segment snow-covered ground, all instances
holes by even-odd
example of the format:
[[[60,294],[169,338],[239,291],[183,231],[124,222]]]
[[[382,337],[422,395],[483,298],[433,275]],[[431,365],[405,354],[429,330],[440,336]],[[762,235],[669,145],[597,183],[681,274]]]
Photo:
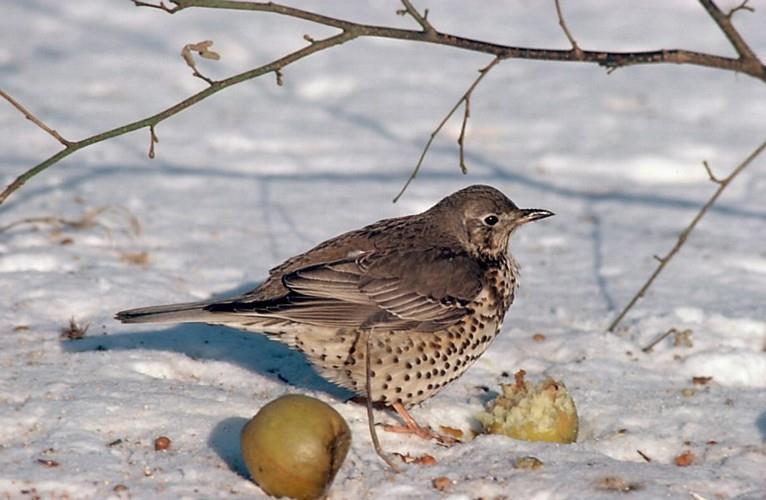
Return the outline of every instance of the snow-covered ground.
[[[467,143],[468,177],[457,166],[458,115],[436,140],[419,177],[398,205],[390,202],[412,168],[430,132],[491,57],[438,46],[364,39],[322,52],[285,69],[283,88],[269,76],[232,87],[159,125],[156,160],[147,159],[149,136],[145,130],[82,150],[35,179],[0,207],[0,227],[30,217],[56,216],[74,220],[107,206],[87,224],[57,229],[42,223],[20,225],[0,235],[0,498],[167,498],[260,497],[263,492],[246,478],[238,448],[239,429],[264,403],[286,392],[304,392],[329,402],[349,421],[354,446],[334,483],[331,498],[606,498],[626,495],[632,498],[766,498],[766,157],[760,158],[734,182],[615,335],[604,328],[645,279],[714,188],[700,162],[705,159],[722,176],[765,138],[766,86],[747,76],[693,67],[667,65],[626,68],[609,75],[592,65],[509,60],[496,67],[475,92]],[[111,319],[117,309],[241,292],[259,282],[271,266],[337,233],[383,218],[420,211],[457,189],[473,183],[492,184],[522,206],[552,209],[558,216],[520,230],[511,246],[523,269],[521,290],[497,341],[465,376],[413,412],[421,422],[467,429],[506,376],[523,367],[534,379],[548,373],[568,384],[582,421],[576,445],[534,444],[488,435],[451,448],[384,433],[383,446],[393,452],[434,455],[437,465],[409,465],[403,474],[391,475],[372,451],[363,407],[343,402],[346,394],[315,375],[299,355],[262,337],[216,326],[125,326]],[[203,88],[178,55],[182,45],[211,38],[222,60],[200,62],[202,71],[217,79],[260,65],[304,45],[303,34],[321,37],[330,29],[268,14],[191,10],[172,16],[120,0],[20,0],[4,3],[0,20],[0,86],[69,139],[78,139],[151,114]],[[571,30],[583,48],[634,50],[679,47],[732,55],[728,42],[695,1],[562,1]],[[505,2],[430,2],[430,19],[439,30],[510,44],[567,48],[551,3],[514,0]],[[0,182],[4,184],[60,147],[8,105],[0,105]],[[291,3],[362,22],[417,27],[412,19],[395,16],[398,1]],[[755,50],[766,57],[766,0],[756,0],[756,13],[740,12],[734,20]],[[691,330],[690,343],[675,345],[672,335],[645,354],[641,348],[668,329]],[[71,319],[90,326],[83,340],[60,340],[60,331]],[[538,470],[513,469],[514,460],[532,454],[545,464]],[[169,452],[154,452],[153,440],[162,434],[173,440]],[[431,486],[438,475],[454,481],[443,494]],[[675,458],[688,450],[694,457],[690,466],[676,466]],[[706,385],[693,384],[692,377],[713,377]]]

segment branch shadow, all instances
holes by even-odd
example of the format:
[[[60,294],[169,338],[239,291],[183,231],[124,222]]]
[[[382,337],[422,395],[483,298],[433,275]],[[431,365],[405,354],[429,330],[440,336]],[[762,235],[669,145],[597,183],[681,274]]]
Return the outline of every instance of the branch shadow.
[[[254,182],[294,182],[310,186],[318,181],[335,182],[341,184],[391,184],[391,198],[410,172],[409,168],[380,172],[358,172],[352,167],[339,166],[337,172],[288,172],[279,174],[255,171],[246,173],[219,169],[214,166],[205,169],[200,167],[190,168],[165,159],[160,169],[153,166],[129,164],[123,165],[93,166],[85,168],[58,184],[36,184],[25,188],[15,197],[16,203],[1,206],[4,211],[59,190],[72,191],[84,184],[99,178],[125,174],[129,170],[132,176],[144,176],[148,180],[157,176],[184,175],[208,179],[223,178]],[[698,210],[701,201],[689,197],[630,192],[617,189],[601,191],[570,187],[547,179],[542,179],[523,173],[514,172],[482,155],[474,152],[466,152],[466,158],[476,165],[489,169],[489,172],[475,172],[471,174],[471,182],[486,183],[509,182],[542,192],[555,194],[565,198],[596,202],[615,202],[630,206],[664,207],[677,209]],[[710,212],[726,216],[760,220],[766,220],[766,211],[722,203],[711,207]],[[465,181],[465,177],[458,171],[423,171],[417,175],[421,181]],[[0,163],[12,159],[0,156]],[[434,152],[440,151],[440,147],[433,147]],[[66,164],[68,160],[63,160],[62,165]]]
[[[756,420],[756,425],[761,435],[761,441],[766,444],[766,410],[760,414],[760,415]]]
[[[181,353],[195,360],[211,360],[231,362],[273,380],[278,380],[300,389],[311,391],[323,392],[336,399],[347,400],[352,394],[348,391],[333,384],[319,376],[300,353],[277,341],[269,340],[265,335],[249,333],[226,327],[192,323],[188,323],[168,328],[131,333],[123,333],[84,338],[75,342],[62,342],[62,347],[66,352],[77,353],[92,351],[151,350]]]
[[[302,354],[291,349],[286,345],[261,334],[245,332],[234,328],[196,323],[186,323],[174,326],[129,333],[121,333],[83,338],[75,342],[61,341],[62,351],[73,353],[93,351],[151,350],[181,353],[195,360],[211,360],[231,362],[273,380],[278,380],[300,389],[323,392],[336,399],[348,400],[354,394],[320,377]],[[259,283],[247,283],[231,290],[212,296],[212,301],[227,298],[247,292],[257,287]]]

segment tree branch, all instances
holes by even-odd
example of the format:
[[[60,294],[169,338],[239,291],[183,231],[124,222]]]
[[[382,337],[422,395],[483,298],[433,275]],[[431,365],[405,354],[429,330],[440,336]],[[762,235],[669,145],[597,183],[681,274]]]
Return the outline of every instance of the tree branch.
[[[79,141],[69,143],[65,148],[19,176],[0,193],[0,205],[4,202],[9,195],[21,187],[31,178],[75,152],[90,145],[146,127],[152,127],[204,99],[228,87],[249,79],[255,78],[264,74],[274,72],[290,64],[319,51],[338,45],[355,38],[354,34],[345,31],[339,34],[319,41],[265,65],[213,83],[205,89],[154,115],[95,135]]]
[[[466,38],[454,35],[436,32],[432,34],[422,31],[356,23],[270,2],[219,0],[173,0],[177,7],[174,12],[191,7],[257,11],[267,12],[301,19],[328,26],[353,32],[358,37],[374,37],[414,41],[444,45],[471,51],[491,54],[505,58],[595,63],[606,68],[613,68],[631,65],[671,63],[676,64],[688,64],[741,72],[766,82],[766,67],[762,63],[759,68],[751,67],[737,59],[680,49],[660,50],[633,52],[583,51],[582,58],[577,58],[572,50],[557,50],[509,46]],[[712,0],[699,0],[708,2]]]
[[[653,273],[625,307],[608,327],[608,331],[613,332],[627,313],[646,292],[661,272],[673,257],[682,247],[697,224],[726,188],[748,165],[766,149],[766,141],[765,141],[754,150],[725,178],[719,179],[714,176],[707,163],[704,163],[707,172],[713,182],[719,185],[718,189],[714,193],[708,200],[684,230],[682,230],[675,245],[664,257],[657,257],[659,264]]]
[[[481,81],[492,68],[500,62],[503,58],[497,57],[485,67],[479,70],[479,75],[455,104],[430,135],[415,167],[409,177],[400,191],[393,200],[394,203],[398,201],[411,183],[416,177],[429,150],[434,140],[448,120],[449,120],[461,104],[465,102],[465,112],[458,142],[460,149],[460,162],[463,173],[468,173],[463,161],[464,157],[464,135],[465,129],[470,112],[469,106],[471,94]]]
[[[0,205],[11,194],[31,178],[78,150],[91,145],[159,122],[227,87],[273,71],[281,82],[279,69],[309,55],[356,38],[373,37],[438,44],[470,51],[491,54],[500,59],[512,58],[538,60],[594,63],[612,70],[624,66],[647,64],[688,64],[743,73],[766,83],[766,67],[752,52],[733,26],[727,14],[723,14],[711,0],[699,0],[737,49],[739,59],[680,49],[633,52],[620,52],[573,50],[556,50],[510,46],[471,39],[435,31],[425,17],[420,15],[410,2],[404,2],[405,10],[421,24],[422,30],[412,30],[356,23],[270,2],[222,0],[172,0],[172,7],[162,2],[154,4],[138,0],[132,0],[136,6],[155,8],[172,14],[191,7],[267,12],[308,21],[342,30],[340,34],[311,44],[307,47],[268,64],[226,79],[214,82],[206,89],[157,114],[76,142],[63,142],[65,148],[17,177],[0,195]],[[564,26],[563,17],[559,14],[560,24]]]

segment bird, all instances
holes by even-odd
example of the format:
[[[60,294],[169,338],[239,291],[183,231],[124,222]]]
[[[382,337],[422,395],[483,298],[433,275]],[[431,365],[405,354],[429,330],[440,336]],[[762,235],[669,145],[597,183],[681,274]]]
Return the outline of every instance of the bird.
[[[300,351],[321,376],[375,403],[394,408],[405,424],[392,429],[427,436],[431,434],[414,420],[407,409],[428,399],[458,378],[486,351],[501,329],[507,311],[513,301],[519,282],[519,267],[508,249],[510,237],[519,226],[555,215],[546,209],[521,209],[499,190],[488,185],[472,185],[451,194],[420,214],[382,220],[329,239],[271,269],[266,280],[250,292],[224,299],[146,307],[121,311],[114,317],[124,323],[177,323],[200,322],[260,333]]]

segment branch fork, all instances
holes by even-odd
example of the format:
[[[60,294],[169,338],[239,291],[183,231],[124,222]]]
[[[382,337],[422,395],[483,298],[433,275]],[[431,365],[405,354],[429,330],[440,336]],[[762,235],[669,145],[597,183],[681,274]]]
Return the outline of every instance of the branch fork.
[[[572,57],[576,60],[580,61],[584,60],[585,54],[583,50],[579,46],[569,30],[567,25],[564,19],[560,5],[560,0],[554,0],[559,24],[566,37],[570,43],[572,48],[571,49]]]

